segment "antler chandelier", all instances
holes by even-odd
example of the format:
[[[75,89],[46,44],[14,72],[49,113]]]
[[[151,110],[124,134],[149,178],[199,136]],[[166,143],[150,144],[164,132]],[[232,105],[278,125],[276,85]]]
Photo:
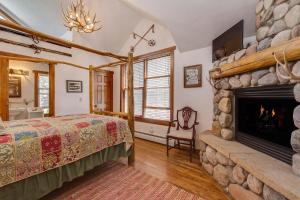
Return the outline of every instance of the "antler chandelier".
[[[73,1],[69,7],[68,7],[66,11],[62,11],[65,21],[64,25],[70,30],[70,31],[75,30],[78,32],[91,33],[99,30],[103,27],[100,27],[96,28],[96,24],[100,22],[96,20],[96,14],[92,17],[91,17],[89,12],[87,12],[85,8],[84,3],[82,0],[78,0],[75,4]]]

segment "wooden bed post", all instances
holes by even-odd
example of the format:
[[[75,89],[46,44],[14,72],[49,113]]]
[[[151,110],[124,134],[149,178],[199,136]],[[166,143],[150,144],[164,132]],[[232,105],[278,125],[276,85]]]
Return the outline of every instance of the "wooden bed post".
[[[128,81],[128,124],[132,134],[133,139],[134,141],[134,129],[135,131],[134,124],[134,100],[133,81],[133,53],[131,52],[129,52],[128,57],[128,75],[127,73]],[[128,164],[131,165],[134,163],[135,159],[135,145],[133,141],[132,149],[132,153],[128,158]]]
[[[93,67],[91,64],[89,67],[89,89],[90,105],[90,113],[93,113]]]
[[[53,63],[49,63],[49,92],[50,90],[49,95],[49,115],[50,117],[54,117],[55,115],[55,64]]]
[[[8,85],[8,81],[9,73],[8,75],[9,64],[9,60],[0,58],[0,118],[1,116],[2,120],[7,121],[9,120],[9,102]]]

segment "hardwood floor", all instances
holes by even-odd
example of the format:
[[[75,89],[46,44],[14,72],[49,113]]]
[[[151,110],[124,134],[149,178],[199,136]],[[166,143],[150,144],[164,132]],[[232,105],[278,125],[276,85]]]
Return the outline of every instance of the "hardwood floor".
[[[156,143],[140,139],[136,139],[136,160],[133,166],[137,169],[160,179],[171,183],[197,195],[207,200],[229,200],[226,194],[199,164],[199,156],[195,153],[193,157],[193,162],[189,162],[189,155],[187,151],[175,149],[170,150],[168,158],[166,155],[166,146]],[[88,172],[82,177],[76,179],[69,183],[65,183],[62,188],[58,189],[44,197],[43,200],[50,200],[74,187],[82,181],[88,179],[94,175],[102,167],[98,167]],[[127,159],[120,159],[121,162],[127,163]]]
[[[230,199],[222,189],[214,180],[200,165],[199,158],[196,152],[193,157],[193,163],[189,162],[189,156],[187,151],[175,149],[170,150],[168,158],[166,155],[166,147],[163,145],[148,141],[140,139],[136,139],[136,160],[134,166],[135,168],[158,178],[169,182],[188,191],[198,195],[208,200],[223,200]]]

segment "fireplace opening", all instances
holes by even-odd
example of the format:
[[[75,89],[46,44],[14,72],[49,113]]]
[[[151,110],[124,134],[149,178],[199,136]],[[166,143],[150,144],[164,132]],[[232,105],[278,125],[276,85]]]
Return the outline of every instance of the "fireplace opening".
[[[293,85],[280,85],[282,86],[262,87],[241,89],[237,89],[235,92],[236,117],[235,115],[236,129],[236,140],[257,150],[272,156],[291,165],[293,152],[290,142],[291,134],[296,128],[293,122],[293,110],[298,104],[295,100],[293,94]]]

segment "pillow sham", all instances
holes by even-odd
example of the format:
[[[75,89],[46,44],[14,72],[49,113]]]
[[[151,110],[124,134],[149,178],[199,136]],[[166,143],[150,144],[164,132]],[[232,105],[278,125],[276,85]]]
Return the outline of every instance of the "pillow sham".
[[[0,131],[5,129],[6,128],[4,122],[3,123],[1,116],[0,119]]]

